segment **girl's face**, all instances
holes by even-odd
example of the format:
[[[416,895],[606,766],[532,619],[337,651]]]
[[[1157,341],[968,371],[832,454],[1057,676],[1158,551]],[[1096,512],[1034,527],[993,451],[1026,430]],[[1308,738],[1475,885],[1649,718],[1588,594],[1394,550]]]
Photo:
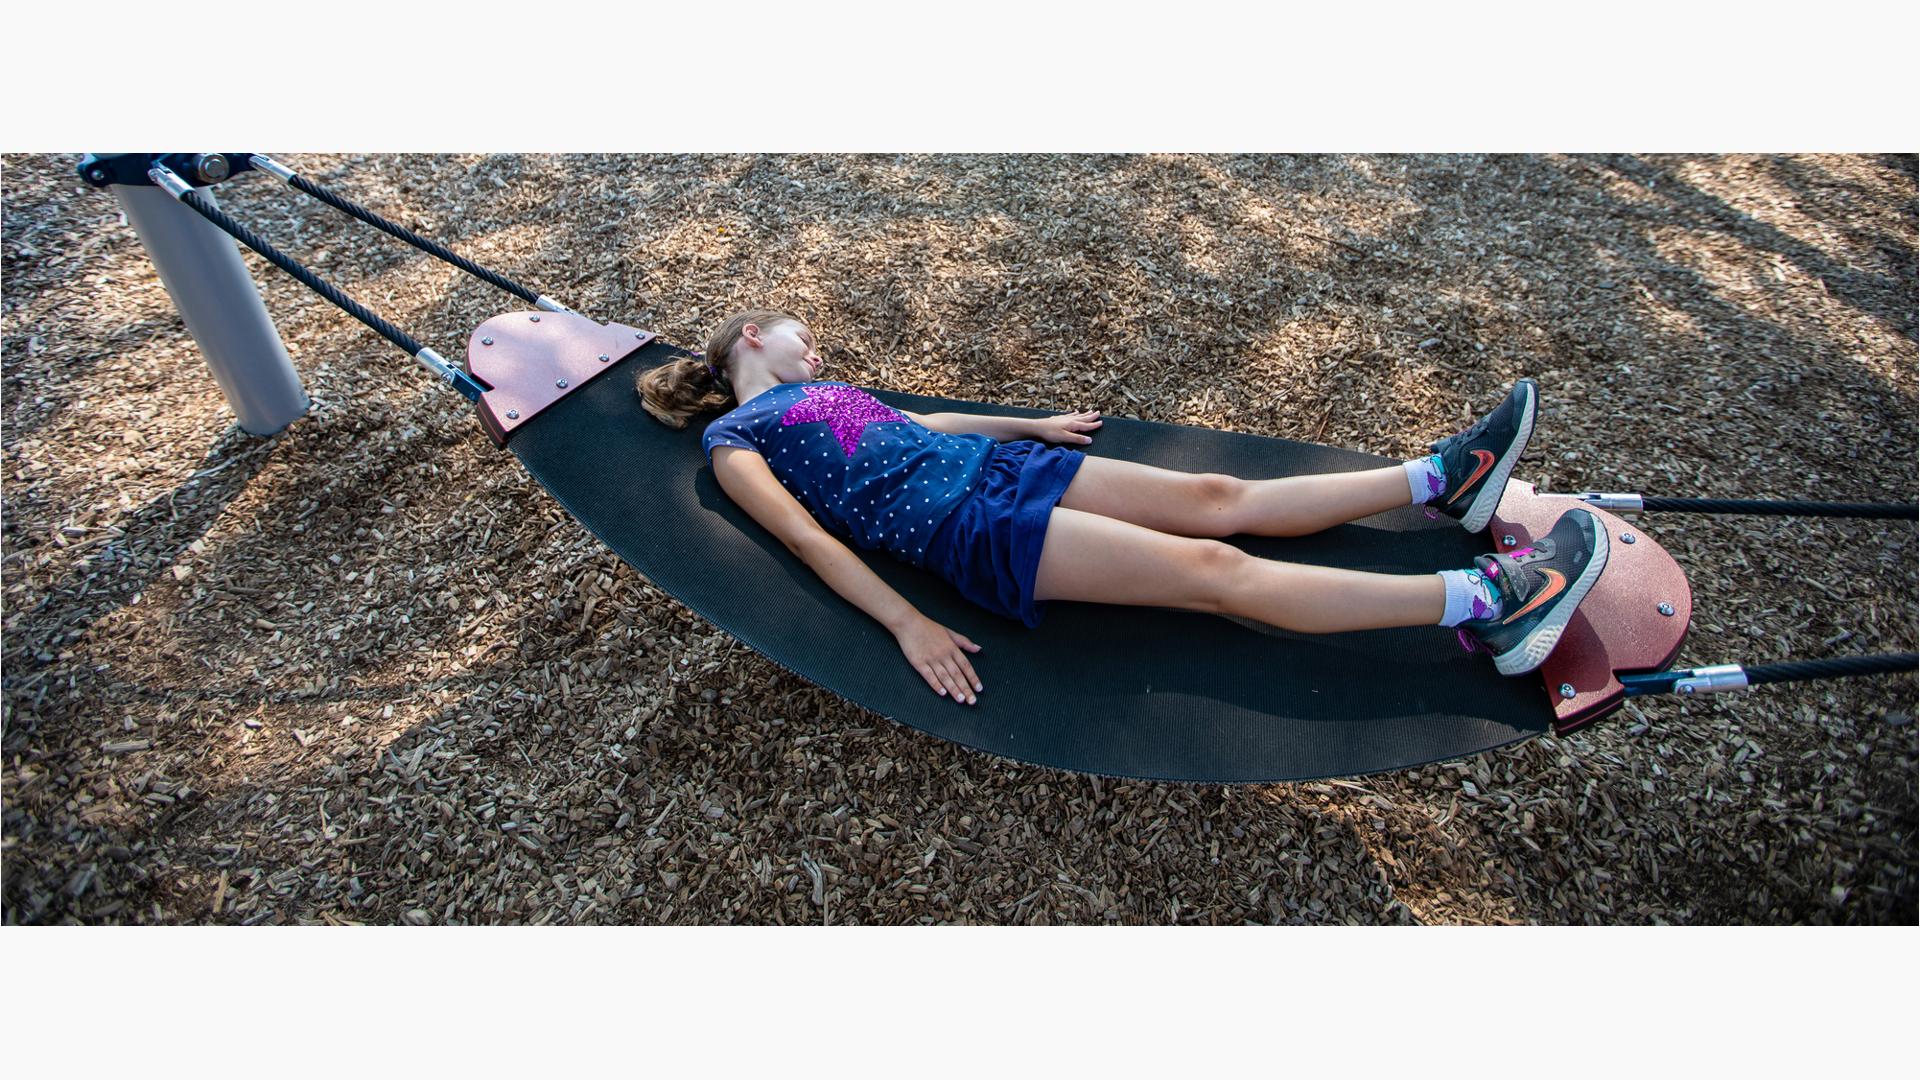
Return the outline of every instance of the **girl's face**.
[[[742,335],[741,344],[745,347],[734,351],[738,363],[759,367],[779,383],[809,382],[816,378],[823,362],[817,352],[813,335],[805,326],[789,321],[783,321],[764,327],[749,325]]]

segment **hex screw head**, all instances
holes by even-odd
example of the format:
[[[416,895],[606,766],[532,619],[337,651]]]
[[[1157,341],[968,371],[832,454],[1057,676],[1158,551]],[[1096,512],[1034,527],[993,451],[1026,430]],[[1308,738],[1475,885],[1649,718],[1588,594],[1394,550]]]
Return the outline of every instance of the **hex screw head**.
[[[1562,683],[1559,688],[1560,696],[1564,699],[1573,699],[1576,695],[1576,691],[1572,684],[1568,683]]]
[[[1669,602],[1660,602],[1657,609],[1661,615],[1670,617],[1675,614],[1675,608]]]
[[[97,183],[102,183],[106,181],[107,175],[103,169],[97,167],[89,171],[89,175],[92,180]]]
[[[633,335],[637,339],[644,339],[645,335],[643,332],[637,332]]]
[[[488,337],[482,339],[482,346],[490,346],[494,344],[493,338]]]
[[[508,419],[518,419],[520,414],[517,409],[509,409],[506,414]]]
[[[1503,544],[1508,547],[1513,547],[1516,543],[1515,537],[1511,534],[1507,534],[1502,537]]]
[[[1628,544],[1633,544],[1637,542],[1637,537],[1632,532],[1626,532],[1620,535],[1622,542]]]
[[[600,354],[598,357],[599,362],[605,363],[610,361],[610,356],[606,354]]]
[[[540,316],[536,315],[530,316],[530,321],[536,323],[541,322]]]
[[[568,388],[569,384],[566,379],[560,379],[555,382],[556,388],[563,389]]]

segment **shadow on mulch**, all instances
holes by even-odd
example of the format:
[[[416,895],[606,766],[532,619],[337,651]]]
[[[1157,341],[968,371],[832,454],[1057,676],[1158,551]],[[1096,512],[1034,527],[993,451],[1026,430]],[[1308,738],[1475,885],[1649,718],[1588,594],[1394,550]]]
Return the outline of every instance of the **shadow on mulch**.
[[[251,436],[235,426],[211,449],[185,484],[118,518],[110,528],[117,533],[97,543],[98,551],[46,590],[42,602],[32,610],[9,612],[9,659],[27,661],[26,670],[9,669],[4,684],[9,700],[8,737],[30,734],[38,722],[35,710],[44,702],[45,686],[30,700],[24,695],[40,681],[61,647],[86,636],[92,627],[141,595],[192,545],[199,542],[233,500],[245,491],[269,458],[275,443]],[[25,558],[37,549],[31,538],[9,539],[8,554]],[[41,509],[29,503],[9,506],[14,517]]]

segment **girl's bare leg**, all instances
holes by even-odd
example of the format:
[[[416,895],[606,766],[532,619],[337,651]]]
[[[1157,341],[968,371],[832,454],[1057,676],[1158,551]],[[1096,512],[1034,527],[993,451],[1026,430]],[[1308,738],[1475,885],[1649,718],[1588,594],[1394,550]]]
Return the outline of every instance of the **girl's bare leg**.
[[[1187,473],[1119,459],[1088,457],[1082,463],[1058,505],[1182,537],[1217,537],[1233,535],[1300,536],[1411,504],[1405,471],[1399,465],[1354,472],[1249,480],[1216,473]]]
[[[1051,513],[1036,579],[1036,598],[1171,607],[1249,618],[1294,631],[1314,633],[1437,624],[1445,611],[1445,588],[1438,574],[1385,575],[1259,559],[1216,540],[1176,536],[1120,520],[1060,506]]]
[[[1304,535],[1411,504],[1405,469],[1396,465],[1369,470],[1245,481],[1237,507],[1239,532],[1267,536]]]

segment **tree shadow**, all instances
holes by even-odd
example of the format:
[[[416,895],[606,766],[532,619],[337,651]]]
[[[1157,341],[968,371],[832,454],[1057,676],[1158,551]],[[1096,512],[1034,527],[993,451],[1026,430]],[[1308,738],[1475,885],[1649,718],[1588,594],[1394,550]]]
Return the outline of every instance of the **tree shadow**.
[[[8,613],[7,670],[4,681],[9,705],[8,746],[32,734],[48,686],[35,687],[63,647],[86,637],[91,628],[147,591],[192,544],[199,543],[227,507],[246,490],[280,443],[274,438],[259,439],[234,426],[204,455],[199,467],[184,483],[103,527],[112,533],[61,580],[48,586],[37,606]],[[42,541],[24,533],[7,538],[8,561],[28,559]],[[34,517],[32,503],[11,507],[9,527]],[[9,567],[9,576],[25,571]]]
[[[1784,257],[1821,283],[1830,294],[1912,341],[1916,340],[1916,327],[1910,302],[1915,293],[1916,275],[1911,239],[1839,223],[1848,237],[1869,243],[1887,266],[1879,271],[1853,267],[1813,245],[1756,218],[1678,178],[1673,171],[1642,157],[1611,155],[1577,155],[1573,158],[1641,186],[1678,214],[1687,228],[1716,230],[1746,245]],[[1814,197],[1822,187],[1845,187],[1858,196],[1866,193],[1827,176],[1818,176],[1803,163],[1773,158],[1765,161],[1765,168],[1781,185],[1803,197]],[[1631,214],[1639,209],[1616,201],[1617,211]]]

